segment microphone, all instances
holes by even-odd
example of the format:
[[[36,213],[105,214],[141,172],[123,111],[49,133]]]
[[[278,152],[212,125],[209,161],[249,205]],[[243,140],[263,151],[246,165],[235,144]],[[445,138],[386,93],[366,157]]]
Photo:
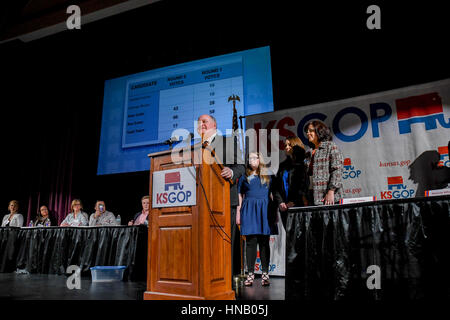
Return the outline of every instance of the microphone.
[[[164,140],[164,144],[170,144],[170,145],[174,143],[175,142],[181,141],[179,140],[181,139],[177,136],[174,136],[169,139],[165,141]]]

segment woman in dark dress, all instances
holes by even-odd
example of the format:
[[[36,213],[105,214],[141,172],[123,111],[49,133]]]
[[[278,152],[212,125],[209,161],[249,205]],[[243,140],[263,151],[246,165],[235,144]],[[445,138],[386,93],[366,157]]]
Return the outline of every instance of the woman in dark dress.
[[[305,157],[305,149],[303,144],[299,138],[295,136],[286,137],[285,146],[286,158],[280,165],[279,169],[272,185],[274,200],[278,207],[283,225],[286,229],[287,210],[291,207],[299,207],[308,205],[307,196],[308,184],[309,180],[306,174],[306,167],[304,163]]]

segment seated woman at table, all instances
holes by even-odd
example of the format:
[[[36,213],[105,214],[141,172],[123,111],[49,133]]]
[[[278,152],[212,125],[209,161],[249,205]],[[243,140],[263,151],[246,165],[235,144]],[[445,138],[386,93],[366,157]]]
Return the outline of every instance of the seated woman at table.
[[[47,227],[47,226],[51,226],[51,220],[49,216],[49,211],[47,206],[44,205],[40,207],[37,217],[33,224],[34,227],[42,226]]]
[[[70,226],[74,227],[83,226],[87,226],[88,224],[87,215],[86,213],[82,211],[82,205],[81,200],[77,199],[74,199],[71,204],[71,208],[72,212],[67,215],[60,225],[61,226]]]
[[[116,217],[113,213],[106,210],[105,202],[101,200],[98,200],[95,205],[95,212],[91,214],[89,221],[89,226],[113,226],[117,225]]]
[[[343,168],[343,157],[342,153],[337,146],[332,140],[331,130],[321,121],[315,120],[309,122],[304,129],[312,149],[307,154],[305,163],[307,168],[310,179],[309,198],[316,205],[332,205],[339,202],[340,199],[343,198],[343,186],[342,182]]]
[[[129,227],[131,225],[136,225],[147,224],[148,226],[148,221],[149,207],[150,197],[148,196],[143,196],[141,200],[142,209],[143,210],[137,213],[136,213],[133,219],[134,220],[129,221],[128,223]]]
[[[22,227],[23,225],[23,216],[19,213],[18,212],[19,208],[19,204],[17,200],[11,200],[8,207],[9,213],[3,217],[2,224],[1,226],[4,227],[8,226],[15,227]]]

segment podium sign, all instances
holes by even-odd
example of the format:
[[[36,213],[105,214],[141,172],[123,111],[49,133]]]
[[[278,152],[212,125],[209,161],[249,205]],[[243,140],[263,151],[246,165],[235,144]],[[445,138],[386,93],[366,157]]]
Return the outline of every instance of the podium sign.
[[[196,172],[195,167],[191,167],[186,167],[168,170],[158,171],[153,172],[152,187],[152,207],[156,208],[184,206],[196,206]]]

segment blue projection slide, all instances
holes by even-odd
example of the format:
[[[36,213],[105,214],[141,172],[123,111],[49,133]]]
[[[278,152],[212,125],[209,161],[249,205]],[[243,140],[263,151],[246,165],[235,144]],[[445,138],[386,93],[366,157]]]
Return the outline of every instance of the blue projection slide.
[[[232,128],[233,104],[229,99],[232,95],[240,97],[235,105],[239,116],[273,111],[273,102],[272,83],[269,47],[258,48],[152,70],[105,81],[103,112],[97,175],[149,170],[150,164],[147,154],[168,149],[163,143],[172,136],[173,130],[182,129],[196,134],[196,119],[203,114],[210,114],[216,118],[219,131],[224,134]]]
[[[157,78],[151,77],[144,79],[130,81],[127,86],[127,94],[124,118],[124,126],[122,144],[123,148],[160,143],[170,138],[173,130],[180,128],[184,128],[190,132],[194,129],[193,125],[197,115],[204,113],[215,114],[222,110],[229,111],[230,105],[227,100],[230,95],[234,94],[243,98],[242,74],[243,70],[241,57],[218,60],[212,65],[206,65],[201,63],[193,64],[186,68],[179,68],[160,73]],[[226,112],[219,116],[224,123],[232,123],[232,113]]]

